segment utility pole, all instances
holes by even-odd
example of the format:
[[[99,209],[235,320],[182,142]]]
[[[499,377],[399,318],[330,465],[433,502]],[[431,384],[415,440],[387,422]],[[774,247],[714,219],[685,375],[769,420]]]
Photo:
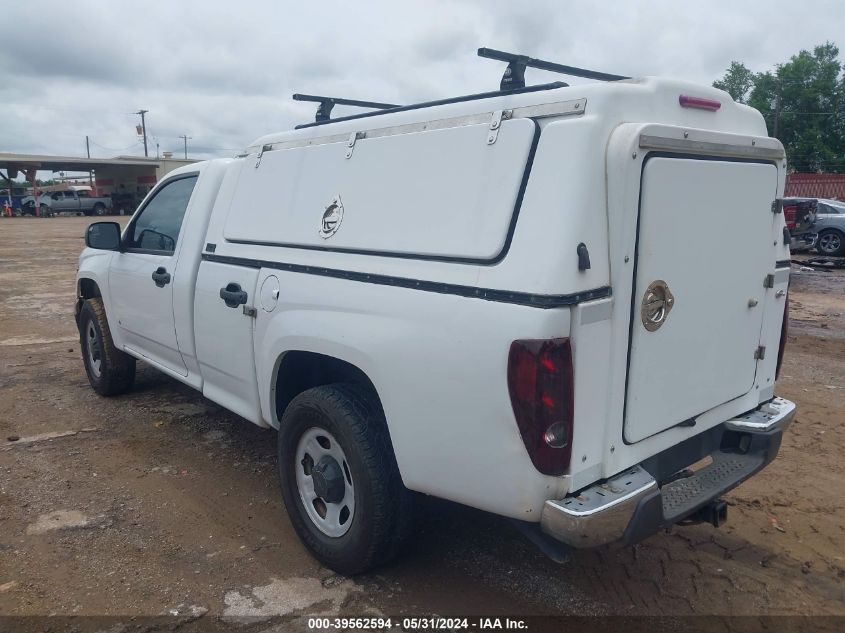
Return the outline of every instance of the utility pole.
[[[141,118],[141,125],[143,137],[145,157],[148,157],[147,137],[145,123],[145,114],[150,111],[142,109],[135,113],[139,114]]]
[[[89,185],[92,189],[92,193],[97,194],[94,190],[93,179],[93,171],[89,169]],[[90,149],[89,138],[87,134],[85,138],[86,142],[86,150],[87,156],[90,160]]]
[[[773,130],[773,137],[778,139],[779,127],[779,120],[781,112],[782,102],[782,83],[778,78],[776,85],[775,108]]]
[[[187,153],[187,140],[192,139],[192,137],[186,135],[182,135],[178,138],[182,138],[184,142],[184,158],[186,159],[188,158]]]

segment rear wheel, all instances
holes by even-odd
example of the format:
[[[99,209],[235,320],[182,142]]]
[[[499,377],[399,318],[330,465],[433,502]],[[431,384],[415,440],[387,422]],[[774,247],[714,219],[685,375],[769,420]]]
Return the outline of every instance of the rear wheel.
[[[841,256],[845,255],[845,236],[837,230],[826,230],[819,233],[818,239],[816,247],[818,253],[829,256]]]
[[[85,301],[80,312],[79,322],[81,350],[86,371],[92,388],[103,396],[119,395],[129,390],[134,382],[136,363],[134,358],[116,348],[111,336],[102,300],[97,297]]]
[[[102,216],[104,215],[106,210],[104,205],[100,203],[97,203],[93,208],[93,215],[98,216]]]
[[[372,391],[360,385],[338,383],[309,389],[296,397],[287,408],[282,419],[278,439],[279,467],[283,498],[294,528],[302,541],[320,562],[339,573],[351,575],[363,572],[385,563],[396,555],[408,537],[411,521],[412,501],[410,492],[402,485],[380,403]]]

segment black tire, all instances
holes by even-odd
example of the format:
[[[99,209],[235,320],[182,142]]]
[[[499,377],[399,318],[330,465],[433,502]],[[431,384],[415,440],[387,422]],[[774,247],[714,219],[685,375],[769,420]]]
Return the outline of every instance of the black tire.
[[[93,215],[97,216],[101,216],[105,215],[105,213],[106,209],[104,205],[100,203],[97,203],[93,208]]]
[[[52,210],[49,206],[44,204],[40,204],[39,209],[40,209],[39,213],[40,217],[54,217],[54,214]]]
[[[386,563],[400,552],[410,534],[413,506],[412,494],[402,483],[392,448],[382,407],[372,390],[357,384],[338,383],[312,388],[298,395],[285,410],[278,435],[279,472],[283,499],[295,531],[309,550],[321,563],[340,574],[352,575],[364,572]],[[346,457],[348,476],[354,484],[354,511],[348,531],[336,537],[326,535],[309,516],[297,485],[296,468],[305,468],[305,463],[297,463],[296,457],[299,443],[304,434],[314,428],[325,430],[336,439]]]
[[[819,254],[827,256],[834,256],[838,257],[845,256],[845,235],[841,232],[834,229],[829,229],[819,232],[816,249]]]
[[[93,298],[85,301],[81,309],[79,320],[80,343],[83,360],[91,387],[99,394],[105,396],[113,396],[127,392],[133,385],[136,369],[136,362],[133,357],[117,349],[111,336],[102,299]]]

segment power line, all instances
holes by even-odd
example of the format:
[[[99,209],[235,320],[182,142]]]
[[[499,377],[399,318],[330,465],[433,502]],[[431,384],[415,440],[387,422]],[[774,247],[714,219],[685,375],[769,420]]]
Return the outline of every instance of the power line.
[[[90,143],[104,150],[118,152],[122,151],[126,151],[142,143],[142,141],[139,140],[129,146],[122,148],[112,148],[104,146],[98,143],[93,140],[90,140]]]

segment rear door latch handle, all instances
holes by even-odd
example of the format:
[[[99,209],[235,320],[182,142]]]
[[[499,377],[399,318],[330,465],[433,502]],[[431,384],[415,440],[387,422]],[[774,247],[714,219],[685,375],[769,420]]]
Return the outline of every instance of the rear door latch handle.
[[[236,308],[240,305],[246,304],[248,297],[247,292],[243,291],[241,287],[238,283],[230,283],[225,287],[220,289],[219,297],[225,302],[227,307]]]
[[[155,283],[157,287],[162,288],[171,282],[171,276],[164,267],[158,267],[152,274],[152,278]]]

